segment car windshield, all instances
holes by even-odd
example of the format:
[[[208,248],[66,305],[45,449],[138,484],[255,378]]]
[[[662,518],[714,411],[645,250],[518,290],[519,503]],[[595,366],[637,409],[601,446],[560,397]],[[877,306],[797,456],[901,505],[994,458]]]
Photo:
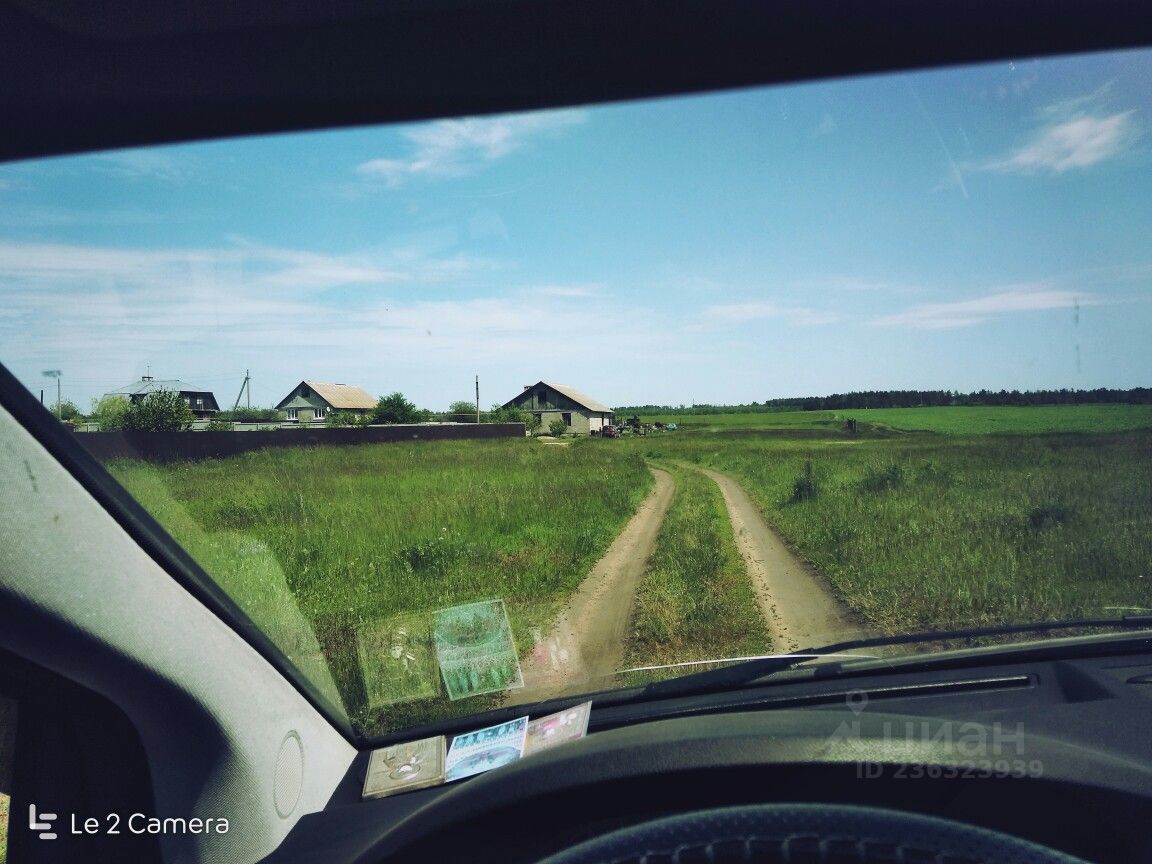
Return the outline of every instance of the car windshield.
[[[1152,608],[1152,170],[1152,55],[1121,52],[772,87],[618,104],[97,153],[0,166],[0,358],[367,740],[512,706],[677,677],[718,661],[778,654],[864,637],[1079,617],[1104,618]]]

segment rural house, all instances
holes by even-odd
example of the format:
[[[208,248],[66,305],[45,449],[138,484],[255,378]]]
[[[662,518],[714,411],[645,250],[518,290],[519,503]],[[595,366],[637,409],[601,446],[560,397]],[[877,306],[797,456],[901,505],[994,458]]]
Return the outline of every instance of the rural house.
[[[612,409],[569,386],[549,383],[541,381],[534,385],[526,385],[520,394],[504,404],[504,408],[515,408],[532,413],[545,429],[556,419],[562,419],[572,432],[585,434],[598,433],[606,426],[613,424],[614,414]]]
[[[123,397],[134,403],[138,403],[151,393],[158,391],[173,391],[178,393],[189,406],[195,416],[200,419],[211,417],[220,410],[212,392],[177,379],[158,380],[149,375],[144,375],[141,380],[104,394],[105,397]]]
[[[288,421],[305,423],[324,420],[329,412],[336,411],[362,415],[369,414],[376,406],[377,400],[363,389],[351,385],[303,381],[275,406],[277,410],[286,411]]]

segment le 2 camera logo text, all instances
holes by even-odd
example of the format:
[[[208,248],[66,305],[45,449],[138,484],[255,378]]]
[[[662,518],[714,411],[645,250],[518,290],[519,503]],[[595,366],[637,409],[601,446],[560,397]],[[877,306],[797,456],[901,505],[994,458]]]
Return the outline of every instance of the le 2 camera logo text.
[[[140,813],[133,813],[127,816],[110,812],[102,817],[81,817],[72,813],[68,824],[69,834],[76,835],[162,834],[166,835],[183,834],[226,834],[230,828],[228,818],[175,817],[161,818]],[[36,804],[29,806],[29,829],[38,832],[40,839],[49,840],[56,839],[58,835],[52,823],[58,818],[57,813],[37,812]]]

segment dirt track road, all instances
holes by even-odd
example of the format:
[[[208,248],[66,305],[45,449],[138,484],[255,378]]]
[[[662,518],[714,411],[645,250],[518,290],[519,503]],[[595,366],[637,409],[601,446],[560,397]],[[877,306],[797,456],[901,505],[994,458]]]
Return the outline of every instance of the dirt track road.
[[[517,702],[534,701],[597,689],[597,681],[618,670],[623,655],[625,638],[638,584],[646,569],[660,527],[673,497],[674,483],[668,472],[651,467],[656,486],[580,586],[549,632],[537,644],[529,657],[521,663],[526,688],[512,693]]]
[[[673,496],[674,482],[667,472],[650,466],[656,482],[653,490],[577,590],[548,633],[542,636],[522,664],[525,688],[511,693],[516,702],[535,701],[599,689],[620,666],[636,592],[645,571],[658,533]],[[744,559],[758,605],[770,631],[773,651],[782,653],[869,635],[823,581],[792,553],[765,521],[758,508],[734,479],[720,472],[685,463],[684,467],[703,472],[718,485],[725,501],[738,550]]]
[[[737,547],[745,562],[757,600],[772,635],[772,650],[778,652],[795,651],[868,635],[847,609],[832,593],[824,581],[795,556],[765,521],[758,508],[734,479],[717,471],[685,464],[711,478],[720,488],[731,520]]]

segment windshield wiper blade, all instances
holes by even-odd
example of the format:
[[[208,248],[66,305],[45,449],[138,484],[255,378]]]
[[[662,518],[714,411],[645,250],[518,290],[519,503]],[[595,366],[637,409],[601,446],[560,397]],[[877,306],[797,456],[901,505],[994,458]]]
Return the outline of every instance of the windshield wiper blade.
[[[742,665],[754,661],[794,661],[800,662],[812,659],[844,656],[853,659],[877,659],[877,655],[850,653],[843,654],[820,648],[820,652],[795,652],[776,654],[716,658],[667,664],[641,666],[617,670],[615,675],[659,670],[728,664]],[[683,677],[677,680],[688,680]]]
[[[697,692],[728,689],[801,665],[815,659],[831,658],[835,655],[867,648],[938,641],[943,642],[994,636],[1062,630],[1099,628],[1106,629],[1152,629],[1152,615],[1125,615],[1117,618],[1089,618],[935,631],[928,631],[854,639],[780,655],[770,655],[748,659],[731,666],[697,673],[648,685],[642,690],[645,696],[686,695]]]

